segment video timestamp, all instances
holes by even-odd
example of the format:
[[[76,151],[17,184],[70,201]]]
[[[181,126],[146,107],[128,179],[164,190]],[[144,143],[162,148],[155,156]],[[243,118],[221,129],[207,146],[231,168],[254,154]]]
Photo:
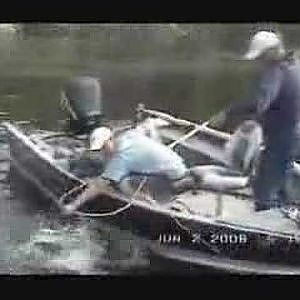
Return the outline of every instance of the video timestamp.
[[[245,244],[248,242],[248,238],[246,234],[242,233],[238,234],[231,233],[227,233],[223,232],[225,233],[214,233],[210,235],[208,239],[207,236],[204,240],[203,236],[199,233],[194,233],[192,234],[191,243],[195,244],[200,243],[200,244],[205,240],[206,243],[217,244]],[[181,242],[182,240],[180,234],[166,233],[164,233],[159,235],[158,240],[160,243],[165,244],[177,244]]]
[[[215,233],[210,235],[208,242],[212,244],[246,244],[248,240],[247,236],[248,235],[240,233],[242,234],[224,233]],[[202,240],[201,234],[193,234],[192,244],[193,243],[201,242]]]

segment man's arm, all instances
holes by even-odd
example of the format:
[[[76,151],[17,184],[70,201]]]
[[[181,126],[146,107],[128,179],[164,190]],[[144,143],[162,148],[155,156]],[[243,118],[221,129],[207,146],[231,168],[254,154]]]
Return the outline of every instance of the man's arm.
[[[226,109],[218,115],[212,123],[213,124],[218,127],[223,126],[227,119],[233,119],[237,118],[242,120],[247,115],[253,115],[254,119],[259,120],[266,110],[267,111],[276,98],[280,90],[283,77],[282,70],[278,67],[276,68],[272,68],[266,71],[261,78],[258,84],[258,87],[254,95],[251,100],[244,101],[232,104]]]
[[[257,103],[256,102],[252,100],[247,100],[249,101],[244,101],[232,104],[225,110],[226,117],[236,116],[238,115],[243,116],[241,115],[255,114],[256,112]]]
[[[259,117],[266,111],[268,110],[271,105],[276,99],[280,89],[282,80],[282,70],[278,67],[273,67],[264,72],[258,83],[258,87],[256,91],[252,100],[233,104],[229,108],[225,110],[227,116],[231,116],[249,114],[253,114]]]
[[[91,180],[88,184],[88,186],[85,191],[80,194],[71,204],[65,205],[63,209],[65,214],[70,214],[75,211],[80,207],[87,202],[94,200],[97,196],[104,192],[105,194],[105,191],[110,192],[114,191],[114,183],[111,181],[100,177],[93,180]]]
[[[211,126],[219,128],[225,127],[224,126],[227,120],[232,119],[237,119],[242,120],[246,118],[244,117],[250,115],[254,115],[256,114],[257,104],[256,102],[252,100],[247,100],[249,101],[244,101],[231,104],[231,105],[222,111],[214,117],[210,123],[210,127]]]

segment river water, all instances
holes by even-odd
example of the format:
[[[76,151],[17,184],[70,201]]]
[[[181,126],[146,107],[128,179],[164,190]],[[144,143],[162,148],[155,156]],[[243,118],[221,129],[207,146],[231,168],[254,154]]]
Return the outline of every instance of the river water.
[[[57,129],[59,120],[66,118],[59,106],[59,96],[61,88],[66,80],[72,76],[85,75],[96,76],[102,80],[104,111],[107,118],[120,119],[130,119],[133,115],[135,106],[141,102],[154,109],[167,110],[176,115],[193,120],[204,120],[230,103],[248,95],[256,69],[251,65],[228,59],[246,48],[241,42],[257,26],[253,24],[233,24],[229,25],[215,24],[182,25],[182,30],[186,30],[187,37],[177,28],[170,30],[166,24],[121,26],[112,25],[86,25],[82,31],[79,25],[63,26],[63,30],[54,32],[45,25],[30,24],[24,27],[16,25],[0,29],[0,80],[0,110],[9,112],[12,120],[24,120],[35,119],[39,121],[39,126],[44,129]],[[39,207],[36,203],[42,202],[37,193],[21,179],[15,184],[23,191],[19,193],[11,188],[9,168],[9,146],[6,140],[5,132],[1,132],[0,147],[0,236],[1,240],[0,253],[0,274],[144,274],[167,271],[164,266],[155,266],[150,264],[143,242],[127,232],[89,221],[67,221],[57,213],[46,207]],[[300,25],[287,25],[284,29],[292,34],[299,29]],[[299,45],[300,41],[293,40],[294,45]],[[214,40],[211,32],[218,35]]]

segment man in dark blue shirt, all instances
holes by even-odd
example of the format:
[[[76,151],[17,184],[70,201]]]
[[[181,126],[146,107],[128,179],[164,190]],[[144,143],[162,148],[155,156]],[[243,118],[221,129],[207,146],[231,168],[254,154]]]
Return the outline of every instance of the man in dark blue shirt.
[[[262,126],[264,135],[265,148],[262,154],[256,178],[253,185],[256,202],[256,209],[261,210],[276,206],[282,206],[284,202],[283,194],[278,193],[284,189],[284,187],[287,171],[290,167],[297,150],[297,127],[300,120],[300,69],[299,64],[295,61],[284,61],[271,62],[262,78],[260,88],[257,97],[257,117]]]
[[[279,36],[273,32],[261,31],[254,35],[250,43],[249,52],[243,57],[247,60],[256,60],[264,66],[264,71],[259,82],[255,99],[244,105],[230,107],[223,115],[223,117],[238,114],[247,111],[247,113],[254,113],[256,119],[261,124],[263,131],[265,148],[261,156],[259,165],[253,183],[253,189],[255,200],[255,210],[258,211],[269,209],[273,207],[282,207],[285,203],[284,187],[287,171],[291,165],[299,144],[297,130],[299,130],[300,112],[300,66],[298,61],[291,56],[287,55],[284,49],[283,44]]]

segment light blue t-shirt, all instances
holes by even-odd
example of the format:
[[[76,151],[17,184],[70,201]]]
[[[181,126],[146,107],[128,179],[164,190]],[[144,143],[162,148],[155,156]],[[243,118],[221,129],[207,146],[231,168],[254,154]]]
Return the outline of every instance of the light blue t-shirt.
[[[116,152],[106,166],[104,173],[102,174],[102,178],[106,178],[118,183],[125,177],[133,174],[154,175],[165,175],[172,180],[176,180],[182,178],[185,174],[187,169],[181,157],[171,149],[164,145],[134,130],[130,130],[119,137],[116,141]]]

